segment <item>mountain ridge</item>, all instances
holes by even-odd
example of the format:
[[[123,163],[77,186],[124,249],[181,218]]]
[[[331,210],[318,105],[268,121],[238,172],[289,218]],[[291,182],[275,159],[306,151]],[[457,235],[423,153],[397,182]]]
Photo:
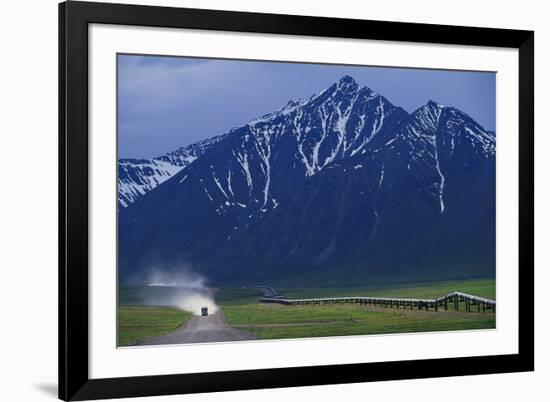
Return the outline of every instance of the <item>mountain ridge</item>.
[[[398,238],[402,238],[399,249],[408,249],[416,240],[404,237],[399,229],[399,221],[427,238],[418,248],[428,250],[432,231],[444,231],[443,240],[453,236],[452,225],[466,226],[490,246],[493,241],[490,233],[479,233],[477,220],[465,224],[462,210],[456,201],[462,197],[456,186],[466,183],[477,191],[461,202],[485,225],[494,226],[494,190],[483,188],[483,182],[493,183],[496,138],[462,111],[430,101],[410,114],[367,87],[361,87],[350,77],[344,77],[328,88],[304,100],[292,100],[280,109],[231,130],[193,161],[120,213],[121,272],[126,279],[145,271],[158,262],[174,264],[184,261],[214,281],[240,283],[247,279],[281,279],[289,268],[294,276],[321,269],[328,278],[332,275],[326,267],[332,265],[344,266],[348,276],[383,276],[389,273],[420,272],[419,265],[425,258],[415,254],[409,263],[395,262],[381,251]],[[475,250],[476,245],[464,237],[459,260],[486,261],[489,267],[482,272],[491,272],[493,253]],[[476,205],[476,197],[482,199],[481,207]]]
[[[189,145],[181,147],[176,150],[157,157],[149,158],[119,158],[118,165],[117,183],[118,193],[118,202],[119,208],[126,208],[138,198],[142,196],[167,180],[194,161],[214,144],[222,139],[223,135],[203,140]]]

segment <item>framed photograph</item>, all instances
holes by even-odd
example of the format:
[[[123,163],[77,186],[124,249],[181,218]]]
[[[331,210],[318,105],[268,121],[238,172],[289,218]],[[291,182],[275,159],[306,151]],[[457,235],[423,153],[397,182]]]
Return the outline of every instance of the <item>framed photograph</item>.
[[[527,31],[67,1],[59,5],[59,397],[65,401],[526,371],[534,370],[534,214],[534,32]]]

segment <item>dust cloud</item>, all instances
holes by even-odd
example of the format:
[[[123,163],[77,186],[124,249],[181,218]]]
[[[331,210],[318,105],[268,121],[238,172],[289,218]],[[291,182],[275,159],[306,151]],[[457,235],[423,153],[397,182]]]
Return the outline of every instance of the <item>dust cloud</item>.
[[[154,269],[151,274],[147,282],[147,286],[152,290],[147,298],[147,304],[154,305],[163,305],[172,306],[191,313],[195,315],[201,315],[201,308],[207,306],[209,315],[216,312],[219,309],[214,300],[214,295],[212,290],[206,286],[207,281],[204,277],[193,272],[188,269],[173,270],[167,271],[159,269]]]

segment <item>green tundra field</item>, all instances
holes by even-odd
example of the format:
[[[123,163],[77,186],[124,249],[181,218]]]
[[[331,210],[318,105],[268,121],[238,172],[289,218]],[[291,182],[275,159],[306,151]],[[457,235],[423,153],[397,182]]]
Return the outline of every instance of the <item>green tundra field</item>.
[[[464,305],[457,311],[452,310],[426,311],[358,305],[294,306],[260,303],[261,291],[257,289],[221,288],[216,290],[215,298],[229,324],[234,327],[253,334],[260,339],[275,339],[372,334],[384,334],[429,331],[489,329],[496,328],[496,318],[493,312],[481,313],[464,311]],[[311,298],[355,296],[405,297],[416,298],[437,298],[455,290],[495,300],[495,281],[490,279],[451,281],[387,286],[332,288],[276,288],[288,298]],[[136,293],[147,291],[142,288],[121,288],[119,295],[119,346],[135,344],[139,340],[173,331],[185,324],[192,315],[170,307],[139,306],[139,298],[135,297]]]
[[[119,306],[118,313],[118,346],[126,346],[133,345],[142,340],[148,338],[163,335],[175,331],[187,322],[191,318],[192,314],[172,307],[132,306]]]
[[[252,289],[220,289],[217,294],[217,299],[228,321],[232,326],[255,334],[258,338],[271,339],[373,334],[380,334],[431,331],[479,329],[493,329],[496,324],[495,314],[448,310],[432,311],[424,311],[356,305],[316,306],[288,306],[255,302],[262,293]],[[311,298],[353,296],[408,297],[413,298],[436,298],[454,291],[460,291],[495,300],[495,280],[464,280],[406,285],[346,288],[282,288],[277,290],[289,298]]]

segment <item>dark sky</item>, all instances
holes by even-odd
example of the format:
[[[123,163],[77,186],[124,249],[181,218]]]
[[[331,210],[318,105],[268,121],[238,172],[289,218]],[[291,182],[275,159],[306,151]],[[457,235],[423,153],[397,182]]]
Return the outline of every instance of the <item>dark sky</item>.
[[[255,118],[280,108],[292,98],[306,98],[321,91],[346,74],[352,76],[361,86],[367,86],[385,97],[395,105],[411,112],[431,100],[449,106],[454,106],[467,113],[487,129],[495,131],[496,117],[496,74],[487,72],[476,72],[335,65],[204,59],[172,57],[118,55],[119,157],[141,158],[158,156],[202,139],[225,133],[231,128],[243,125]]]

